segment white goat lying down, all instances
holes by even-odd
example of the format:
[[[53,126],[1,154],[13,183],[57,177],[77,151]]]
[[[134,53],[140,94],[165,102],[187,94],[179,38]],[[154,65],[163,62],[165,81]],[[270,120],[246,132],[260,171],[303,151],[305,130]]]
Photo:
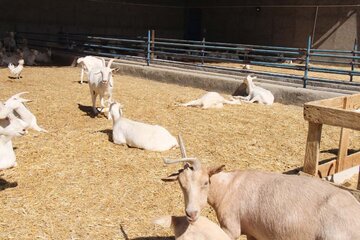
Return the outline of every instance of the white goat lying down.
[[[17,165],[16,162],[16,158],[15,153],[13,149],[12,141],[11,141],[13,137],[21,136],[26,134],[26,130],[22,128],[15,129],[14,130],[12,125],[10,124],[8,128],[0,130],[0,166],[0,170],[2,170],[14,167]],[[2,132],[6,132],[6,135],[2,134],[1,133]]]
[[[16,78],[19,79],[22,71],[24,67],[23,64],[24,66],[24,61],[25,60],[21,59],[18,61],[18,65],[16,67],[11,63],[9,63],[8,68],[11,75]]]
[[[186,216],[164,216],[154,220],[154,223],[161,226],[165,228],[169,228],[171,227],[174,233],[176,240],[231,240],[227,234],[215,223],[209,220],[208,218],[200,216],[198,220],[192,224],[189,223]]]
[[[104,62],[102,59],[92,56],[87,56],[85,57],[81,57],[77,59],[77,63],[81,65],[81,71],[80,82],[82,85],[83,81],[84,72],[88,75],[91,70],[91,69],[105,67]]]
[[[327,240],[350,239],[360,239],[360,204],[353,195],[346,191],[331,185],[319,179],[303,176],[288,175],[251,170],[222,172],[223,166],[209,169],[202,167],[200,161],[195,158],[184,158],[179,160],[164,159],[165,163],[187,162],[184,168],[164,179],[164,181],[178,181],[184,195],[185,203],[185,211],[188,221],[194,223],[199,219],[200,213],[205,206],[207,202],[212,206],[216,213],[219,222],[222,228],[232,239],[236,239],[242,234],[247,235],[248,239],[262,239],[266,240],[281,239],[308,239]]]
[[[31,113],[31,111],[22,103],[29,102],[29,100],[21,98],[21,95],[26,93],[27,92],[23,92],[15,95],[14,95],[7,100],[0,110],[0,119],[8,118],[9,114],[14,114],[19,116],[19,118],[27,124],[26,128],[30,128],[40,132],[47,132],[46,130],[38,126],[36,117]]]
[[[134,121],[122,117],[122,106],[118,103],[115,102],[110,105],[110,114],[113,121],[113,139],[114,143],[119,144],[126,144],[129,146],[152,151],[165,151],[178,146],[176,138],[169,133],[166,129],[160,126],[156,125],[152,125]]]
[[[241,96],[234,96],[234,98],[243,100],[250,103],[257,102],[263,104],[269,105],[273,104],[274,100],[274,96],[273,95],[270,91],[258,86],[257,86],[253,83],[253,79],[256,79],[256,76],[248,75],[246,79],[244,80],[244,84],[246,84],[246,91],[249,95],[245,97]]]
[[[182,104],[178,104],[181,106],[198,106],[204,108],[202,109],[213,108],[222,108],[223,106],[223,104],[241,104],[239,100],[235,99],[229,100],[227,100],[218,93],[216,92],[209,92],[207,93],[198,99]]]
[[[12,143],[12,138],[25,135],[27,132],[26,130],[27,124],[20,119],[19,119],[11,112],[4,118],[0,118],[0,170],[11,168],[16,166],[16,158]],[[0,111],[3,109],[4,105],[0,102]]]

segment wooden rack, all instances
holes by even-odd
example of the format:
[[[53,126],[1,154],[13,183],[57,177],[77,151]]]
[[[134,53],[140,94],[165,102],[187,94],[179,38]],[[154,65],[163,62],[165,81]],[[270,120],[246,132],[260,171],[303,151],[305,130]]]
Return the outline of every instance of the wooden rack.
[[[304,105],[304,118],[309,122],[309,126],[306,147],[303,171],[311,175],[322,177],[326,177],[353,167],[360,165],[360,152],[358,152],[348,155],[349,135],[350,128],[351,129],[360,131],[360,112],[353,111],[360,108],[360,94],[353,95],[322,100],[310,102]],[[320,146],[322,128],[323,124],[341,127],[339,150],[337,159],[321,164],[319,164]],[[360,189],[360,174],[357,188]]]

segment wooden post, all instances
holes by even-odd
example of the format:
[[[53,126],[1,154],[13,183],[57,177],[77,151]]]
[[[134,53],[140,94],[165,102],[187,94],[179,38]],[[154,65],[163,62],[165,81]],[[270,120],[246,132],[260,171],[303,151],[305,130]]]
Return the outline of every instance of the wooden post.
[[[154,60],[155,44],[155,30],[151,30],[151,60]]]
[[[344,170],[345,166],[345,160],[347,156],[348,149],[349,143],[349,134],[350,130],[346,128],[341,128],[340,141],[339,145],[339,149],[336,163],[336,167],[335,171],[336,173]],[[343,109],[348,109],[350,105],[351,100],[347,97],[345,97],[343,101]]]
[[[304,166],[303,171],[311,175],[317,175],[318,170],[318,166],[320,151],[320,145],[322,128],[322,124],[315,123],[311,122],[309,122],[309,126],[307,140],[305,153]]]

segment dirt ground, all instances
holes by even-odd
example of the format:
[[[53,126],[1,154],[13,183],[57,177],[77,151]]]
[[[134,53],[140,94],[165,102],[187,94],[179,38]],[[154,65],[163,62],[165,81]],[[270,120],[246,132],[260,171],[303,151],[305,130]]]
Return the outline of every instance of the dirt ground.
[[[79,68],[65,67],[26,67],[21,80],[8,80],[8,69],[0,68],[0,100],[5,100],[13,94],[24,91],[28,91],[26,98],[34,100],[27,105],[37,117],[39,125],[47,129],[50,133],[39,133],[31,130],[28,135],[13,140],[18,162],[18,167],[0,173],[0,239],[115,239],[160,240],[173,239],[171,231],[153,225],[151,221],[154,217],[168,214],[183,215],[183,199],[179,186],[175,183],[164,183],[159,179],[177,170],[182,165],[166,166],[162,163],[162,157],[176,157],[180,154],[178,148],[162,153],[157,153],[116,145],[109,140],[113,123],[102,116],[93,118],[89,115],[91,100],[87,84],[79,85]],[[198,157],[206,165],[211,166],[225,164],[227,170],[238,169],[259,169],[277,172],[288,171],[302,166],[307,132],[307,123],[303,118],[301,107],[277,104],[270,106],[243,104],[239,106],[226,106],[222,109],[203,110],[196,108],[176,107],[175,103],[194,99],[203,94],[203,90],[156,82],[127,76],[115,75],[114,98],[125,106],[124,115],[131,119],[164,126],[174,135],[181,133],[187,146],[188,155]],[[335,157],[331,152],[337,148],[340,129],[326,126],[323,131],[322,148],[322,158]],[[352,131],[350,148],[358,150],[360,133]],[[215,221],[214,213],[208,206],[202,213]]]

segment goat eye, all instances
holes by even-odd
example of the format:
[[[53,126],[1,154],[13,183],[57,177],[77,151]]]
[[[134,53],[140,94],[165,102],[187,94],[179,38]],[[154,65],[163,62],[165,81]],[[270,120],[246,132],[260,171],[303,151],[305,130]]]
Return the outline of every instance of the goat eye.
[[[207,180],[204,184],[204,186],[208,186],[209,182]]]

